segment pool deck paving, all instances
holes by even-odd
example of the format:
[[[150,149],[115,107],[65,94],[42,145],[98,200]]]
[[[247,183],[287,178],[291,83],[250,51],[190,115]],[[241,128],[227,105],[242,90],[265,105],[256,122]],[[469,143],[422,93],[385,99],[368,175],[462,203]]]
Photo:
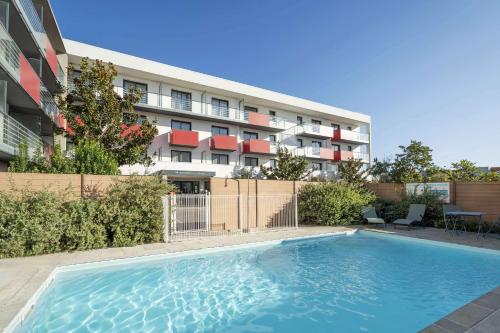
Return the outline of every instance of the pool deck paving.
[[[0,259],[0,332],[4,330],[7,326],[32,296],[48,278],[55,268],[67,265],[133,257],[177,252],[260,242],[326,234],[356,229],[360,229],[388,233],[394,233],[398,235],[465,245],[491,249],[500,250],[500,238],[490,234],[487,238],[477,238],[475,233],[467,233],[457,234],[433,228],[421,228],[409,230],[405,228],[398,229],[377,227],[371,228],[364,226],[340,227],[308,226],[295,229],[246,234],[241,236],[211,237],[187,240],[179,242],[147,244],[133,247],[113,248],[67,253],[60,253],[31,257]],[[424,330],[422,332],[500,332],[500,287],[457,310]]]

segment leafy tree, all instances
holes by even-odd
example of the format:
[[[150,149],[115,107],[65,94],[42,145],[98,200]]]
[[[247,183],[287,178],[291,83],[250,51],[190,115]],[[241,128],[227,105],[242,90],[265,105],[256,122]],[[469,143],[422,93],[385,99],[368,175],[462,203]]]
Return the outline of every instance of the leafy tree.
[[[261,166],[260,169],[262,173],[267,179],[276,180],[302,180],[309,176],[311,172],[308,168],[308,163],[307,159],[303,156],[295,156],[285,147],[277,146],[276,164],[275,168]]]
[[[54,152],[50,158],[50,167],[49,172],[54,173],[61,173],[70,174],[75,173],[75,168],[73,160],[64,155],[59,144],[55,144]]]
[[[138,115],[133,106],[139,101],[142,91],[128,91],[122,99],[114,90],[113,81],[117,74],[114,66],[110,63],[106,64],[98,60],[92,62],[85,58],[81,60],[79,76],[74,79],[74,86],[68,90],[66,96],[58,99],[59,108],[69,124],[68,134],[72,135],[76,146],[81,141],[94,141],[102,143],[105,150],[114,155],[120,165],[127,164],[150,162],[150,158],[147,155],[147,149],[157,133],[156,125],[145,120],[142,124],[138,124]],[[74,69],[70,67],[69,72],[74,74]]]
[[[376,158],[374,158],[373,163],[369,171],[371,176],[373,177],[375,181],[382,182],[393,182],[392,173],[393,162],[389,159],[380,160]]]
[[[340,179],[348,184],[354,188],[360,188],[364,186],[367,180],[369,173],[365,168],[365,166],[361,159],[349,159],[348,161],[339,165],[339,175]]]
[[[409,146],[398,146],[402,151],[402,153],[397,154],[392,169],[392,177],[395,182],[403,183],[412,182],[425,182],[432,176],[432,172],[435,171],[435,166],[432,159],[432,149],[421,142],[420,141],[412,140]]]
[[[470,181],[477,180],[480,172],[477,166],[472,162],[468,160],[464,159],[457,162],[451,164],[452,168],[448,172],[450,180],[459,181]]]
[[[76,172],[82,174],[111,175],[116,175],[120,173],[118,163],[112,154],[109,153],[100,142],[94,141],[80,141],[75,148],[74,157],[74,163]]]
[[[18,146],[17,153],[14,157],[9,163],[8,171],[11,172],[30,172],[30,164],[31,160],[29,156],[28,150],[28,146],[26,142],[21,142]]]
[[[481,173],[478,177],[478,179],[479,181],[492,182],[500,181],[500,173],[489,171],[491,172],[487,172]]]

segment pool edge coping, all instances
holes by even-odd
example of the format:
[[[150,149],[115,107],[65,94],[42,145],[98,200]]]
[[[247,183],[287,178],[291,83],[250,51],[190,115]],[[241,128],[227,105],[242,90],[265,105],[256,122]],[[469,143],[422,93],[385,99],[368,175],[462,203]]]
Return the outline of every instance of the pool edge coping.
[[[184,250],[172,252],[126,257],[122,258],[99,260],[83,263],[56,266],[33,294],[10,321],[6,327],[0,333],[13,333],[18,326],[27,318],[44,292],[48,289],[55,279],[58,273],[112,266],[117,266],[135,262],[145,262],[157,260],[183,257],[201,254],[207,254],[236,249],[241,249],[259,247],[269,245],[278,245],[287,241],[302,240],[344,235],[348,236],[357,233],[359,229],[355,228],[354,229],[327,233],[286,238],[232,245],[208,247],[200,249]]]

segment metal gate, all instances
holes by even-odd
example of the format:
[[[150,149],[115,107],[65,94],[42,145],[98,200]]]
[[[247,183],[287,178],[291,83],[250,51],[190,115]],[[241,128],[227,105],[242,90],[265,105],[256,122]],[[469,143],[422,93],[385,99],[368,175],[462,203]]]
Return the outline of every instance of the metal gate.
[[[252,232],[267,231],[286,228],[298,228],[297,196],[289,194],[261,195],[221,195],[199,194],[172,194],[163,197],[164,217],[164,241],[180,240],[208,236],[244,235]]]

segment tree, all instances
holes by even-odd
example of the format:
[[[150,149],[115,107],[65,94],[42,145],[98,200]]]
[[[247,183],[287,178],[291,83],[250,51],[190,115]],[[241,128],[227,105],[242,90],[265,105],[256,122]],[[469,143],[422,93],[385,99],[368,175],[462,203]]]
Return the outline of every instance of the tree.
[[[157,133],[156,125],[146,120],[141,124],[137,124],[139,116],[133,105],[139,101],[142,91],[127,91],[122,98],[114,91],[113,80],[118,74],[111,63],[106,64],[98,60],[92,62],[85,58],[81,60],[79,75],[74,80],[74,87],[68,90],[66,96],[58,98],[58,105],[68,124],[67,133],[72,136],[76,146],[81,141],[88,142],[92,141],[101,143],[107,153],[111,153],[120,165],[149,162],[151,158],[147,156],[147,150]],[[70,67],[69,72],[74,74],[74,69]]]
[[[364,164],[361,159],[349,159],[348,161],[339,165],[339,176],[341,180],[345,182],[352,187],[357,189],[362,188],[365,184],[367,180],[369,173],[365,168]]]
[[[449,179],[455,181],[470,181],[477,180],[480,172],[477,166],[472,162],[468,160],[464,159],[457,162],[451,164],[452,168],[448,171]]]
[[[392,176],[392,170],[393,164],[391,160],[389,159],[380,160],[376,158],[374,158],[373,163],[369,171],[371,176],[373,177],[375,181],[382,182],[391,182],[393,181]]]
[[[414,182],[425,182],[432,176],[432,172],[436,170],[432,158],[432,150],[430,147],[423,145],[421,141],[412,140],[409,146],[398,146],[402,151],[402,153],[397,154],[392,169],[392,177],[394,181],[399,183]]]
[[[308,163],[307,159],[303,156],[295,156],[285,147],[277,146],[276,164],[276,168],[265,167],[261,165],[260,169],[262,173],[267,179],[278,180],[302,180],[309,176],[311,172],[308,168]]]
[[[74,164],[77,173],[84,174],[116,175],[120,173],[118,163],[111,154],[107,153],[104,147],[100,142],[94,141],[80,141],[78,145],[76,146],[74,156]]]

